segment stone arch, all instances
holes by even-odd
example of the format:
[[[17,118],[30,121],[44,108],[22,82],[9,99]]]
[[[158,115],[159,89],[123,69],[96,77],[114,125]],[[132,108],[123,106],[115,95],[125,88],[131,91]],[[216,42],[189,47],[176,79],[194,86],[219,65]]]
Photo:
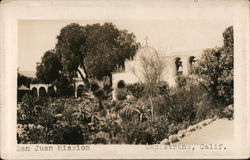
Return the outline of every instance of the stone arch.
[[[190,56],[188,59],[188,73],[191,73],[192,69],[193,66],[196,61],[196,57],[194,56]]]
[[[34,96],[38,96],[38,92],[36,87],[33,87],[31,90],[31,95]]]
[[[115,94],[115,99],[122,100],[128,99],[127,98],[128,92],[126,86],[126,84],[124,80],[119,80],[116,85]]]
[[[119,80],[116,87],[119,88],[125,88],[126,86],[126,84],[124,80]]]
[[[40,87],[39,90],[39,96],[44,96],[42,97],[46,96],[46,91],[45,87]]]
[[[183,63],[181,58],[180,57],[176,57],[175,59],[174,57],[174,75],[182,75],[183,73]]]
[[[84,90],[84,85],[81,84],[77,86],[77,97],[83,96],[82,95],[82,94]]]
[[[48,89],[48,94],[47,92],[48,96],[50,96],[54,97],[56,94],[55,88],[53,86],[49,86]]]

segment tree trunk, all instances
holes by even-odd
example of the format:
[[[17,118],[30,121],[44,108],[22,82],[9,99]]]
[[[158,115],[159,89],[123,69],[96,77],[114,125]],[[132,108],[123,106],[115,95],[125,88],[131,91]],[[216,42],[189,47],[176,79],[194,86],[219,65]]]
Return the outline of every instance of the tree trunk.
[[[86,76],[86,79],[88,79],[88,75],[86,67],[82,64],[83,70]]]
[[[80,75],[82,79],[87,86],[89,86],[89,82],[87,78],[87,75],[85,78],[79,69],[77,69],[77,71]]]

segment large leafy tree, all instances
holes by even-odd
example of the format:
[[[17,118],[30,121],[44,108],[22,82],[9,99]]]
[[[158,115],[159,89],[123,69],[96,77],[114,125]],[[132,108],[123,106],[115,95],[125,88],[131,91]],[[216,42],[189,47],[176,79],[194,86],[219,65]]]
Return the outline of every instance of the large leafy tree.
[[[60,73],[62,69],[62,65],[59,59],[57,54],[56,54],[54,50],[50,50],[46,52],[45,53],[42,58],[41,63],[37,66],[36,70],[37,69],[36,75],[39,80],[44,83],[46,83],[48,84],[53,82],[58,78]]]
[[[20,85],[26,85],[24,86],[29,87],[32,80],[32,78],[27,77],[19,73],[18,72],[18,77],[17,81],[18,83],[18,87],[22,86]]]
[[[135,39],[135,35],[125,30],[119,30],[111,23],[107,23],[100,25],[99,23],[91,25],[81,26],[75,23],[72,23],[62,28],[59,35],[57,37],[57,42],[54,50],[47,51],[42,58],[41,64],[37,66],[37,76],[39,80],[45,83],[55,83],[63,91],[68,88],[62,88],[72,82],[72,78],[80,75],[86,86],[90,88],[95,93],[100,91],[92,88],[103,88],[102,86],[96,87],[89,87],[92,85],[96,85],[92,79],[97,79],[97,81],[105,81],[109,76],[109,85],[105,87],[109,91],[111,91],[112,81],[112,73],[118,66],[124,66],[125,59],[129,59],[134,56],[139,45]],[[61,81],[66,81],[62,85]]]
[[[223,33],[224,40],[224,44],[223,47],[210,49],[205,50],[203,54],[199,60],[197,62],[194,68],[193,72],[197,74],[201,83],[207,90],[213,98],[218,104],[222,104],[226,105],[234,103],[233,102],[233,84],[234,80],[233,75],[234,71],[233,64],[234,44],[233,31],[233,27],[231,26],[226,29]]]
[[[62,65],[63,65],[63,72],[71,77],[73,77],[74,76],[77,71],[81,77],[82,77],[83,81],[87,82],[88,75],[86,71],[86,67],[85,62],[86,53],[83,51],[83,47],[86,43],[86,36],[84,27],[81,26],[75,23],[71,23],[73,24],[68,25],[63,28],[62,28],[60,33],[57,37],[57,43],[55,49],[58,56]],[[82,72],[80,69],[81,67],[83,70]]]
[[[64,27],[61,31],[59,36],[57,37],[58,41],[56,45],[56,51],[58,54],[63,65],[63,71],[70,75],[78,73],[86,84],[89,84],[89,79],[94,78],[101,79],[106,76],[109,76],[112,81],[112,72],[116,69],[117,65],[123,65],[125,60],[134,56],[136,51],[138,47],[138,43],[136,43],[134,33],[129,33],[125,30],[120,30],[115,27],[112,23],[106,23],[102,25],[98,24],[89,25],[81,26],[75,23],[73,23]]]
[[[106,23],[102,26],[98,24],[86,26],[87,38],[87,44],[85,50],[88,56],[86,58],[86,63],[90,77],[95,77],[99,79],[105,76],[111,76],[111,72],[115,70],[117,65],[124,66],[124,61],[134,56],[138,47],[138,43],[135,42],[135,37],[133,33],[129,33],[125,30],[119,31],[112,23]]]
[[[56,50],[48,50],[50,51],[46,51],[42,58],[41,63],[37,66],[37,70],[36,74],[38,81],[43,83],[55,85],[57,88],[57,94],[60,96],[64,96],[68,95],[68,88],[72,81],[72,78],[68,75],[63,72],[63,66],[61,61],[60,60],[59,55],[54,51]]]

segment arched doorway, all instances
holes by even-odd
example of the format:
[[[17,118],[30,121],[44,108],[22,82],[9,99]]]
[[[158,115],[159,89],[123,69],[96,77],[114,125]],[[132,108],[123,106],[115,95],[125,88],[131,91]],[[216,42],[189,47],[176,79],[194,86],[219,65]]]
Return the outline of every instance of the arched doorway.
[[[120,80],[117,84],[117,88],[125,88],[126,86],[125,82],[122,80]]]
[[[46,96],[46,89],[44,87],[40,87],[39,90],[39,96],[43,97]]]
[[[36,96],[38,96],[37,88],[35,87],[33,87],[31,91],[31,95],[35,97]]]
[[[116,91],[115,89],[115,93],[116,99],[120,100],[124,100],[127,99],[128,92],[126,86],[126,82],[125,84],[124,80],[120,80],[119,82],[118,80]]]
[[[191,55],[188,59],[189,69],[189,73],[193,72],[192,71],[192,68],[194,64],[196,61],[196,57],[192,56]]]
[[[55,95],[56,97],[56,93],[55,90],[53,86],[49,86],[51,87],[48,87],[48,96],[54,97]]]
[[[83,95],[84,87],[83,85],[79,85],[77,88],[77,97],[81,97]]]
[[[176,57],[174,62],[175,66],[175,70],[174,68],[175,72],[175,75],[182,75],[183,73],[183,66],[182,61],[180,57]]]

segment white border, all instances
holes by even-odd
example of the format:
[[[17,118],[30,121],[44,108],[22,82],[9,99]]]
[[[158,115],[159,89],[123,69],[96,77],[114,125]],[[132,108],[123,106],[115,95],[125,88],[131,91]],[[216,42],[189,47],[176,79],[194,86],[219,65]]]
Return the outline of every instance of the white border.
[[[1,15],[0,19],[1,31],[1,110],[1,157],[10,159],[19,158],[17,159],[28,158],[85,158],[245,158],[249,157],[249,95],[249,13],[249,4],[247,0],[219,0],[215,1],[203,0],[198,0],[198,3],[193,0],[172,1],[156,0],[141,0],[137,1],[127,0],[81,0],[73,0],[69,1],[63,0],[7,0],[1,4]],[[18,34],[18,20],[29,20],[27,19],[52,20],[67,20],[72,19],[76,20],[95,19],[181,19],[185,20],[190,19],[209,19],[215,20],[232,19],[234,23],[235,43],[235,137],[236,141],[234,147],[226,151],[217,152],[213,151],[200,152],[167,151],[147,151],[143,145],[136,146],[130,145],[95,145],[91,146],[92,149],[88,152],[64,152],[36,153],[32,152],[26,153],[16,153],[16,146],[16,76],[18,48],[17,46]]]

